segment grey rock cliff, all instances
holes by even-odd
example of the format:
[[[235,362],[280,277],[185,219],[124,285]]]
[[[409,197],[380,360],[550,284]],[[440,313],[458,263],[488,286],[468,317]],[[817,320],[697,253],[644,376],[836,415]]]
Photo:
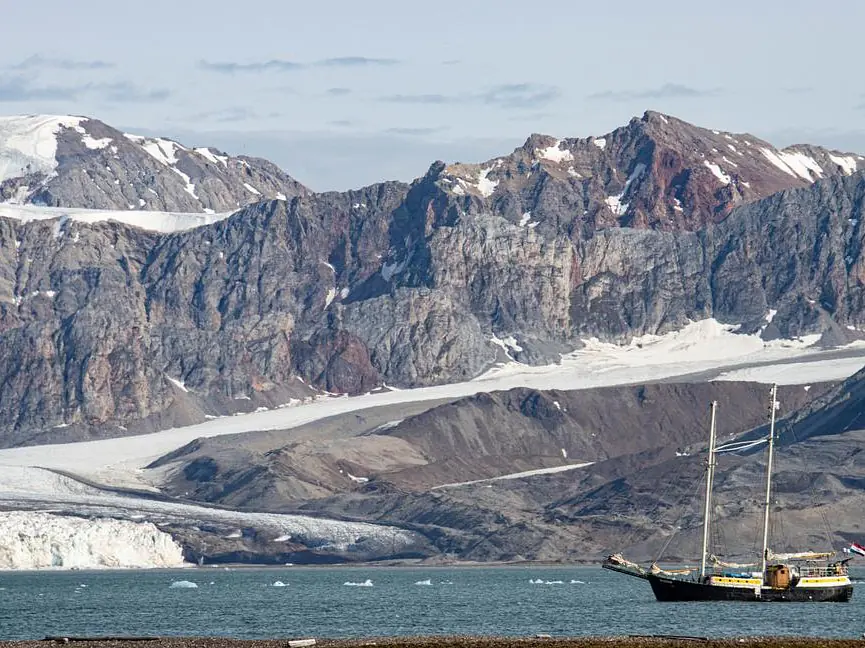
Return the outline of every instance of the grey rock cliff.
[[[352,192],[296,195],[249,205],[222,222],[174,234],[154,234],[113,223],[84,224],[70,219],[34,222],[0,219],[0,406],[3,445],[149,430],[237,411],[279,405],[317,389],[361,394],[379,385],[411,386],[437,384],[474,377],[497,361],[550,362],[591,335],[610,342],[674,330],[688,321],[711,317],[769,337],[820,334],[826,343],[842,342],[865,324],[861,222],[865,181],[853,157],[807,148],[777,152],[752,137],[715,134],[653,112],[600,140],[534,138],[513,154],[476,167],[438,163],[413,184],[383,183]],[[760,150],[728,169],[753,191],[727,201],[723,182],[703,163],[724,143]],[[681,190],[701,199],[673,201],[654,157],[660,150],[677,151],[688,170]],[[826,177],[813,183],[793,171],[796,150]],[[633,206],[616,219],[610,216],[612,190]],[[623,193],[618,170],[645,164]]]

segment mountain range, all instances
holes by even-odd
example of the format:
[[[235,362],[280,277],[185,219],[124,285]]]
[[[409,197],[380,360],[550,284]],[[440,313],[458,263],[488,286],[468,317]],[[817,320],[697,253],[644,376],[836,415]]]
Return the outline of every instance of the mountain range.
[[[267,162],[121,133],[91,118],[6,118],[0,125],[2,214],[0,229],[0,404],[4,445],[145,431],[201,420],[206,416],[270,407],[320,391],[359,394],[382,386],[411,387],[471,379],[501,360],[548,364],[592,337],[611,342],[677,330],[689,321],[713,318],[767,338],[821,335],[825,344],[848,341],[864,323],[860,224],[863,157],[805,145],[779,150],[752,136],[709,131],[658,113],[651,112],[602,137],[558,140],[535,134],[513,153],[476,165],[435,163],[414,183],[386,182],[343,193],[312,193]],[[224,213],[207,226],[167,228],[148,208]],[[82,217],[80,209],[115,209]],[[37,219],[35,205],[55,206]]]
[[[267,161],[124,133],[92,118],[36,116],[0,119],[0,448],[135,435],[325,397],[465,382],[494,369],[555,363],[584,345],[630,344],[710,319],[758,343],[830,348],[860,339],[865,328],[865,258],[862,253],[865,157],[806,145],[778,149],[754,136],[703,129],[661,113],[651,112],[604,136],[559,139],[535,133],[513,152],[479,164],[435,162],[413,183],[385,182],[345,192],[314,193]],[[412,556],[489,560],[596,558],[626,537],[636,555],[650,556],[674,523],[663,516],[690,492],[690,479],[699,473],[706,401],[721,400],[729,436],[760,426],[765,417],[765,388],[748,382],[549,391],[524,388],[363,411],[294,428],[198,440],[154,459],[149,467],[164,498],[226,508],[396,525],[421,538]],[[842,523],[833,540],[863,539],[861,526],[841,509],[861,505],[859,404],[864,378],[860,373],[842,384],[784,388],[785,426],[795,437],[779,487],[790,497],[788,525],[805,528],[815,519],[816,504],[803,493],[820,488]],[[267,540],[253,530],[216,537],[192,521],[171,527],[193,559],[334,560],[332,549]],[[756,456],[742,456],[718,473],[719,516],[740,532],[757,519],[741,488],[761,471]],[[698,525],[691,523],[671,550],[684,557]],[[684,476],[659,492],[658,484],[681,468]],[[363,558],[384,558],[388,548],[376,544]]]

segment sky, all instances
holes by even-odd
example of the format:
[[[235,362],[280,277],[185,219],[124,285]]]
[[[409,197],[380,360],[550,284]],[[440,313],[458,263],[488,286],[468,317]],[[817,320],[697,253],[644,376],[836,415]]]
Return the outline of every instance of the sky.
[[[563,137],[585,137],[606,133],[648,110],[657,110],[706,127],[754,134],[779,145],[806,142],[865,153],[865,82],[857,71],[865,4],[851,0],[730,0],[714,2],[675,0],[499,0],[423,3],[406,0],[242,0],[151,0],[133,5],[112,0],[8,2],[0,26],[0,114],[70,114],[91,116],[128,132],[169,137],[191,146],[214,146],[229,153],[266,157],[314,190],[342,190],[388,179],[408,180],[423,175],[434,160],[477,162],[510,152],[534,132]]]

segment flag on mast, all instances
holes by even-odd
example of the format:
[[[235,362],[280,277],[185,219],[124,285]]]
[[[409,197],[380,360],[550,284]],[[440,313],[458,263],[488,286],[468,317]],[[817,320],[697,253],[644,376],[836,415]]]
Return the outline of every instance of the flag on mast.
[[[859,544],[854,542],[849,548],[844,551],[849,553],[853,553],[857,554],[861,556],[865,556],[865,547]]]

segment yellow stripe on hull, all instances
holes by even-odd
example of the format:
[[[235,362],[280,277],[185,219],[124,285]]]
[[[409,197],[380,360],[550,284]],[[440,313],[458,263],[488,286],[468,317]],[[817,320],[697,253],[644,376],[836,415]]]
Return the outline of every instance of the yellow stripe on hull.
[[[845,576],[846,577],[805,577],[800,579],[796,586],[799,587],[814,587],[837,586],[850,584],[850,578]]]
[[[709,582],[714,585],[722,585],[746,587],[751,588],[755,586],[761,586],[763,583],[762,579],[756,578],[744,578],[726,577],[712,576]]]

